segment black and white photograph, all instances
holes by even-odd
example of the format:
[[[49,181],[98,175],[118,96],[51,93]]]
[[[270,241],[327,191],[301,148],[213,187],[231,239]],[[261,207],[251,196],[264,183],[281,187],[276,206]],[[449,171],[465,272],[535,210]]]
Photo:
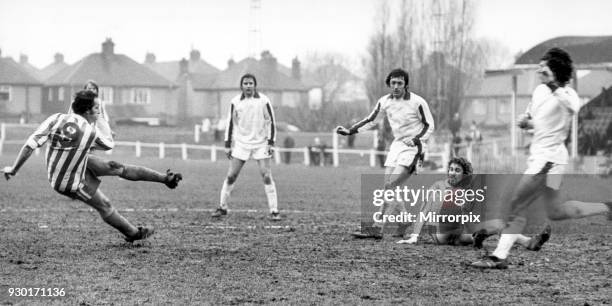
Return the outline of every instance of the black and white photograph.
[[[85,1],[2,0],[0,8],[0,305],[380,305],[397,304],[420,305],[603,305],[612,303],[612,20],[612,0],[310,0],[128,0]]]

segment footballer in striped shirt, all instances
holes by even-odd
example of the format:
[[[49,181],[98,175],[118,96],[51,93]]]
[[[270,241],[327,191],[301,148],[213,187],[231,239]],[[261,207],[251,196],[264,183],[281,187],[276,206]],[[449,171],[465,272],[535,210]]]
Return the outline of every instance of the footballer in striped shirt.
[[[153,234],[153,228],[145,227],[135,227],[112,206],[109,199],[98,189],[100,181],[93,171],[87,168],[89,150],[93,148],[108,150],[112,149],[114,144],[98,134],[94,124],[100,116],[100,106],[95,94],[87,90],[82,90],[77,93],[72,104],[73,114],[55,114],[47,118],[28,139],[17,157],[13,165],[3,168],[2,172],[7,180],[16,175],[35,149],[48,142],[45,156],[47,167],[47,175],[52,188],[58,192],[71,198],[80,200],[97,210],[104,221],[124,234],[126,241],[131,242],[136,240],[145,239]]]

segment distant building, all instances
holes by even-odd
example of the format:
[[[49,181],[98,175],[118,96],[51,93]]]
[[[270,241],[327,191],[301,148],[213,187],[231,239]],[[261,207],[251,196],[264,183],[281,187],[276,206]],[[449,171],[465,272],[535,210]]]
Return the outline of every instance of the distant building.
[[[57,52],[54,56],[54,62],[41,69],[39,74],[41,78],[43,81],[49,79],[49,78],[69,66],[68,64],[64,62],[64,58],[63,54]]]
[[[507,126],[511,121],[511,100],[513,89],[513,75],[517,76],[517,83],[516,110],[517,114],[524,112],[530,100],[534,88],[540,83],[536,73],[537,65],[541,57],[550,47],[561,47],[568,51],[578,69],[577,74],[577,91],[585,104],[592,99],[601,94],[604,89],[612,86],[612,36],[583,37],[579,36],[569,36],[550,39],[535,46],[519,57],[513,66],[508,69],[488,71],[482,82],[473,86],[466,92],[462,110],[463,122],[470,122],[474,120],[487,126]]]
[[[275,107],[296,107],[302,105],[308,105],[309,98],[308,93],[309,89],[300,80],[285,74],[279,71],[277,60],[268,50],[261,53],[261,59],[246,58],[238,62],[232,60],[228,61],[228,65],[227,69],[219,73],[216,77],[212,78],[201,76],[193,78],[192,83],[193,90],[196,94],[197,101],[204,101],[201,106],[207,108],[205,116],[222,117],[226,117],[229,109],[230,101],[234,96],[240,93],[240,77],[246,73],[251,73],[255,75],[257,79],[257,88],[271,99],[272,103]],[[293,62],[296,67],[295,73],[299,76],[299,63]]]
[[[193,86],[194,83],[200,86],[208,86],[214,81],[220,72],[220,70],[202,59],[200,51],[195,49],[190,52],[189,60],[185,59],[178,61],[157,62],[154,53],[147,53],[144,65],[177,84],[178,88],[176,103],[178,108],[178,115],[182,122],[187,123],[191,123],[198,122],[204,118],[212,118],[217,117],[218,106],[206,92],[196,91]]]
[[[176,124],[179,120],[179,112],[177,102],[177,87],[173,81],[167,79],[143,65],[124,55],[115,53],[114,44],[111,39],[107,39],[102,45],[101,52],[88,55],[69,67],[63,69],[46,80],[43,92],[43,112],[48,113],[63,112],[67,110],[74,93],[81,90],[86,81],[91,79],[97,82],[100,87],[100,99],[105,102],[111,119],[115,120],[138,117],[154,117],[171,124]]]
[[[27,55],[25,54],[20,54],[19,63],[21,66],[33,76],[42,81],[41,70],[29,63],[29,59]]]
[[[7,118],[18,118],[23,116],[26,120],[41,116],[41,100],[42,82],[35,76],[30,73],[24,67],[8,57],[2,57],[0,49],[0,117]]]

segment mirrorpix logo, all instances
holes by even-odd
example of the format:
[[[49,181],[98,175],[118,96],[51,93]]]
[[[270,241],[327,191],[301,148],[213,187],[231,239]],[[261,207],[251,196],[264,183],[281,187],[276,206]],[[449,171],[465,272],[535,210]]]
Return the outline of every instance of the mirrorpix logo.
[[[373,220],[376,222],[416,222],[461,223],[479,223],[481,215],[470,210],[482,211],[478,206],[482,205],[486,198],[486,192],[487,186],[477,189],[448,188],[442,189],[431,188],[427,189],[423,186],[417,189],[409,188],[406,186],[398,186],[394,189],[377,189],[373,191],[372,198],[372,204],[381,209],[373,214]],[[412,207],[419,204],[427,211],[421,211],[417,214],[406,212],[406,205]],[[399,214],[386,214],[388,208],[396,209],[400,205],[400,210]],[[464,206],[467,203],[473,203],[467,211]],[[440,208],[440,212],[436,211]]]

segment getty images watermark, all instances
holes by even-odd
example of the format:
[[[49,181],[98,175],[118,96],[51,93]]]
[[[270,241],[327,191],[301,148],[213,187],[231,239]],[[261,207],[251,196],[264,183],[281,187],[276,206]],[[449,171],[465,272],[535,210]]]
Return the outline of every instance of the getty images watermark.
[[[481,215],[477,206],[482,206],[486,199],[486,186],[479,188],[456,188],[446,185],[442,182],[427,188],[423,186],[417,189],[406,186],[398,186],[394,189],[376,189],[372,191],[371,203],[380,209],[372,214],[372,220],[376,223],[412,223],[416,222],[435,223],[481,223]]]

